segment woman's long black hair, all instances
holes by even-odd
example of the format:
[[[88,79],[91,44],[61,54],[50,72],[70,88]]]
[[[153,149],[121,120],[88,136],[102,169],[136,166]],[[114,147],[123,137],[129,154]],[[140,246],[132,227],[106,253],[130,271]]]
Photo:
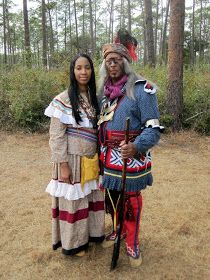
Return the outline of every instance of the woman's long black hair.
[[[99,107],[96,94],[96,90],[95,73],[93,63],[90,57],[86,54],[79,54],[71,61],[70,66],[70,83],[68,91],[68,93],[70,100],[72,108],[74,118],[75,118],[77,124],[82,121],[79,110],[79,89],[77,81],[75,77],[74,70],[76,62],[78,58],[82,57],[86,58],[89,62],[91,67],[91,75],[90,79],[88,83],[88,86],[90,94],[90,99],[91,105],[95,108],[96,112],[96,116],[99,115]]]

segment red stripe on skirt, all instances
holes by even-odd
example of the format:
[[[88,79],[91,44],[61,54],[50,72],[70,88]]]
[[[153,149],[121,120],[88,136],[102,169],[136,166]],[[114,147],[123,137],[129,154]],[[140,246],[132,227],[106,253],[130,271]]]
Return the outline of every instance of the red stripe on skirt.
[[[57,218],[59,215],[59,208],[58,207],[56,208],[52,208],[52,216],[53,218]]]
[[[65,221],[72,224],[83,219],[89,218],[88,217],[88,208],[83,209],[79,210],[72,214],[67,211],[59,210],[58,208],[54,208],[53,210],[52,208],[52,217],[55,218],[59,217],[60,220]]]
[[[89,202],[89,211],[97,211],[104,210],[104,201],[99,201],[95,202]]]

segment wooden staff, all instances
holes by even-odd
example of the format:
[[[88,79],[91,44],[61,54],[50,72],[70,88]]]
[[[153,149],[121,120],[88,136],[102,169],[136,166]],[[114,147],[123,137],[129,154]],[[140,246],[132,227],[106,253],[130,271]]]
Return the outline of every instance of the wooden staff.
[[[121,187],[120,197],[119,204],[119,211],[118,216],[119,226],[117,230],[117,236],[114,243],[114,247],[112,257],[111,265],[110,270],[112,270],[116,267],[119,256],[120,250],[120,244],[121,236],[123,225],[124,217],[125,197],[126,176],[127,163],[127,159],[124,159],[123,162],[122,176]],[[130,117],[126,118],[125,138],[125,143],[128,144],[129,136],[129,131],[130,121]]]

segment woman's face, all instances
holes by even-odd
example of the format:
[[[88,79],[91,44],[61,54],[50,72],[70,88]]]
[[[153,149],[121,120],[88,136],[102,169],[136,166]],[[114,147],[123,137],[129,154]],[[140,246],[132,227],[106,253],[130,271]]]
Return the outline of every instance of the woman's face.
[[[91,77],[92,69],[91,71],[91,66],[87,58],[83,57],[80,57],[76,60],[74,70],[75,77],[79,86],[82,87],[87,86],[88,83]]]

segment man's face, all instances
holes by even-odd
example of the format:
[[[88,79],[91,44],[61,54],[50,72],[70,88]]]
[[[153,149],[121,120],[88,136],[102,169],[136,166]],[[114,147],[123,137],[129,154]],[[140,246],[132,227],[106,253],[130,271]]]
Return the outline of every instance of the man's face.
[[[111,53],[106,56],[105,61],[106,68],[109,76],[112,80],[113,82],[117,82],[124,74],[124,65],[122,56],[116,53]]]

